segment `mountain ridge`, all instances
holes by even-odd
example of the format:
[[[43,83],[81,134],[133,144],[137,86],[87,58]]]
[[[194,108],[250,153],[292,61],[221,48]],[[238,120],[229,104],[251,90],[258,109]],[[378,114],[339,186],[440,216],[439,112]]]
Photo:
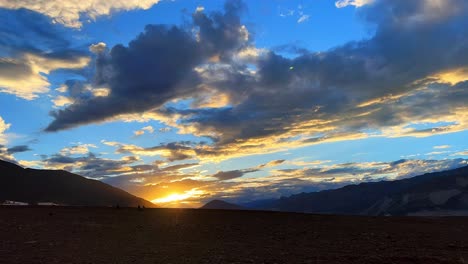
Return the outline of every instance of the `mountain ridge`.
[[[433,213],[444,211],[454,212],[468,210],[468,166],[439,172],[428,173],[410,178],[391,181],[369,182],[345,186],[337,189],[292,195],[268,202],[253,209],[329,214],[379,215],[405,215],[416,214],[420,212]]]
[[[212,200],[201,207],[199,208],[202,209],[208,209],[227,210],[247,210],[249,209],[236,204],[227,202],[222,200],[214,199],[216,200]]]
[[[135,207],[139,205],[147,207],[156,207],[153,203],[131,194],[120,189],[96,180],[86,178],[79,175],[62,170],[41,170],[28,168],[24,168],[18,165],[6,161],[0,160],[0,200],[9,200],[25,202],[33,204],[41,202],[51,202],[63,205],[86,206],[110,206]]]

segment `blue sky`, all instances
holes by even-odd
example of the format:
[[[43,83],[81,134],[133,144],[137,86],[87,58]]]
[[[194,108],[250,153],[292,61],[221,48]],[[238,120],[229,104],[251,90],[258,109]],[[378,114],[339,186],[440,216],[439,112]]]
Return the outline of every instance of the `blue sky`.
[[[229,1],[105,1],[49,1],[30,6],[27,1],[0,2],[0,158],[29,167],[67,170],[117,186],[165,206],[197,206],[213,198],[242,202],[337,187],[363,181],[399,178],[467,165],[468,129],[468,44],[468,4],[461,0],[399,0]]]

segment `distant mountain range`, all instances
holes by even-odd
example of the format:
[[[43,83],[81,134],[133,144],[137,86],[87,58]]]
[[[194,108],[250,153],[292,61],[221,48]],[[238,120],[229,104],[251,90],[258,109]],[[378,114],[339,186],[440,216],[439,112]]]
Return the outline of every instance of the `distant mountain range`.
[[[377,215],[468,215],[468,166],[460,168],[441,172],[429,173],[411,178],[400,180],[363,183],[356,185],[349,185],[338,189],[293,195],[289,197],[283,197],[279,199],[256,201],[244,205],[252,209],[329,214]]]
[[[247,208],[231,203],[226,202],[221,200],[212,200],[200,208],[203,209],[212,209],[231,210],[243,210],[247,209]]]
[[[155,207],[153,203],[130,194],[122,190],[96,180],[91,180],[75,174],[60,170],[46,170],[26,169],[9,162],[0,160],[0,201],[5,200],[24,202],[35,204],[40,203],[53,203],[63,205],[86,206],[108,206],[135,207],[139,205],[147,207]]]

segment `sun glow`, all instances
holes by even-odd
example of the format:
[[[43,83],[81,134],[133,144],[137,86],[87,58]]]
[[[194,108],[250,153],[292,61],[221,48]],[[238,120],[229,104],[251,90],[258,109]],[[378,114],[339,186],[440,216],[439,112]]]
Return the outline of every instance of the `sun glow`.
[[[182,202],[190,198],[194,198],[199,197],[205,193],[204,191],[200,190],[196,189],[189,190],[181,194],[179,193],[173,193],[165,197],[159,198],[152,200],[153,203],[160,204],[164,204],[178,202]]]

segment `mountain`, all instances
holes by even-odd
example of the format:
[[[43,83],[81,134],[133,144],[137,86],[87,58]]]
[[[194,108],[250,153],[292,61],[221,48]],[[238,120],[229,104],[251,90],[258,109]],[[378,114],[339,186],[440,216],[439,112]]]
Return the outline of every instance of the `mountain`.
[[[155,207],[152,203],[143,199],[130,194],[120,189],[111,186],[99,181],[85,178],[75,174],[60,170],[48,170],[26,169],[11,163],[0,160],[0,201],[5,200],[9,200],[33,203],[48,202],[65,205],[88,206],[110,206],[135,207],[139,205],[147,207]]]
[[[199,209],[213,209],[232,210],[245,210],[247,209],[243,207],[235,204],[230,203],[220,200],[212,200],[204,205]]]
[[[328,214],[382,215],[468,215],[468,166],[460,168],[441,172],[430,173],[402,180],[363,183],[356,185],[349,185],[338,189],[309,193],[303,193],[278,199],[253,208],[257,209]]]

